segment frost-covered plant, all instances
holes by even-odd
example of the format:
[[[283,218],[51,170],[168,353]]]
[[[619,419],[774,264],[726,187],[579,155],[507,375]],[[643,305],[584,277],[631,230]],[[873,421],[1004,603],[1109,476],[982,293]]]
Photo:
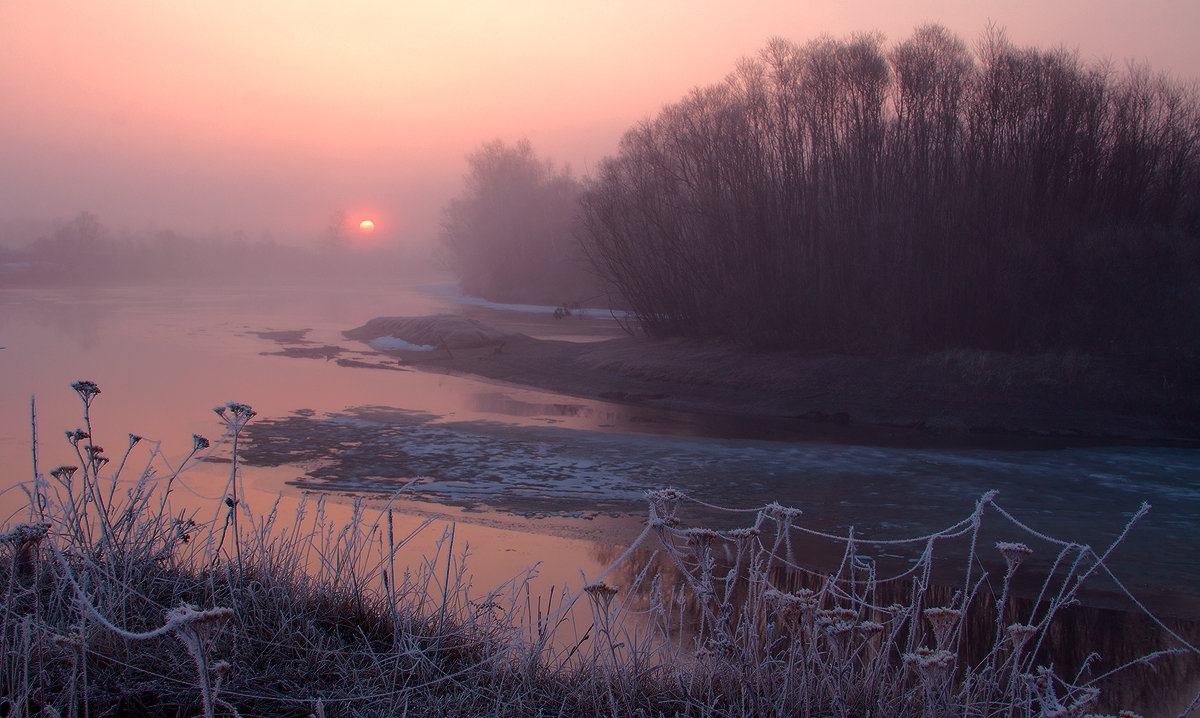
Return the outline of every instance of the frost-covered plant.
[[[1200,650],[1162,625],[1175,644],[1094,676],[1090,657],[1075,675],[1063,675],[1046,662],[1046,638],[1091,575],[1108,574],[1107,556],[1149,507],[1143,507],[1107,551],[1057,540],[1026,527],[985,494],[966,519],[928,536],[883,541],[826,533],[805,525],[800,510],[776,504],[745,512],[750,524],[729,530],[684,525],[689,496],[672,488],[649,493],[649,520],[639,538],[602,574],[544,600],[531,597],[532,568],[480,597],[474,592],[451,524],[429,552],[403,554],[431,518],[407,536],[395,536],[390,507],[372,520],[359,500],[345,524],[331,520],[323,497],[301,499],[293,522],[277,525],[277,506],[257,517],[244,505],[236,451],[240,433],[255,414],[245,403],[217,407],[233,457],[225,505],[209,523],[172,508],[171,493],[182,471],[214,448],[206,438],[193,435],[190,453],[173,469],[155,442],[132,434],[121,462],[110,462],[94,440],[91,412],[100,390],[93,382],[78,382],[86,426],[66,433],[79,464],[59,467],[31,481],[29,520],[0,533],[0,576],[7,588],[0,612],[0,714],[95,715],[107,712],[222,715],[252,714],[471,715],[824,716],[1084,716],[1104,709],[1103,681],[1115,671]],[[956,541],[969,543],[952,579],[934,572],[934,555]],[[1013,541],[980,543],[985,516],[1035,546]],[[833,543],[842,553],[835,568],[808,561],[813,542]],[[1034,598],[1017,601],[1014,578],[1042,572]],[[136,446],[151,456],[135,480],[120,478]],[[891,576],[880,554],[908,552],[913,561]],[[619,591],[610,574],[628,575]],[[233,552],[224,546],[232,527]]]

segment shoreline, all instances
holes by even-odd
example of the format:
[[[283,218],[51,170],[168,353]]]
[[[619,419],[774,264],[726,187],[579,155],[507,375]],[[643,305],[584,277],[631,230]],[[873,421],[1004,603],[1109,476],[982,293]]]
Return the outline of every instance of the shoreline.
[[[961,447],[1027,446],[1031,448],[1089,445],[1135,445],[1200,447],[1200,418],[1195,398],[1169,386],[1156,387],[1152,378],[1129,375],[1113,361],[1070,353],[1027,356],[965,350],[906,356],[860,356],[782,352],[757,354],[711,343],[626,337],[584,343],[511,335],[502,343],[472,348],[441,348],[435,352],[381,351],[413,368],[439,373],[466,374],[581,398],[735,419],[742,423],[740,438],[815,439],[845,443]]]

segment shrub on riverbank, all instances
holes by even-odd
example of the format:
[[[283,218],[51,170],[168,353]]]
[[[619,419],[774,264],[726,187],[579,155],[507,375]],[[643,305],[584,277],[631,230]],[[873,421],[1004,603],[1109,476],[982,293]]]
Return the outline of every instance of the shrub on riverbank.
[[[531,597],[526,573],[482,597],[471,592],[462,556],[455,556],[452,526],[432,556],[409,557],[405,548],[414,535],[395,537],[389,512],[370,522],[358,504],[346,526],[331,525],[320,501],[287,526],[277,525],[277,506],[265,515],[251,515],[243,502],[237,443],[254,410],[236,402],[218,408],[231,447],[229,484],[213,521],[174,511],[170,500],[181,472],[211,449],[206,439],[194,436],[192,453],[167,474],[122,478],[129,455],[144,439],[131,435],[121,460],[113,462],[95,440],[89,409],[101,391],[91,382],[75,383],[84,405],[84,427],[66,434],[80,465],[59,467],[29,486],[31,520],[0,536],[9,560],[0,562],[4,596],[0,644],[0,710],[5,715],[429,715],[858,716],[1083,715],[1099,706],[1099,681],[1084,669],[1065,677],[1042,665],[1038,656],[1060,609],[1074,602],[1085,579],[1104,568],[1104,557],[1088,547],[1062,543],[1038,601],[1025,613],[1009,601],[1010,583],[1032,551],[1022,542],[999,542],[1004,576],[990,584],[975,551],[984,510],[1002,511],[985,495],[972,516],[936,534],[912,540],[926,548],[900,577],[882,578],[867,553],[874,543],[850,538],[839,570],[805,577],[792,543],[803,535],[825,536],[799,525],[800,511],[774,504],[752,513],[752,526],[726,531],[682,527],[678,508],[688,498],[675,490],[651,491],[648,523],[636,546],[656,537],[662,558],[632,572],[623,590],[599,580],[545,605]],[[947,591],[932,582],[934,546],[970,539],[965,580]],[[575,601],[590,614],[590,627],[577,636],[564,635]],[[1196,650],[1180,638],[1181,647],[1139,659],[1147,661]]]
[[[974,53],[942,27],[926,26],[890,49],[876,33],[797,44],[779,38],[738,66],[724,83],[698,89],[626,133],[616,156],[605,160],[583,198],[586,249],[649,334],[731,338],[758,347],[842,350],[968,347],[1007,350],[1079,347],[1107,351],[1124,345],[1159,351],[1197,348],[1200,298],[1200,105],[1195,87],[1132,65],[1124,72],[1082,61],[1076,52],[1019,48],[990,29]]]

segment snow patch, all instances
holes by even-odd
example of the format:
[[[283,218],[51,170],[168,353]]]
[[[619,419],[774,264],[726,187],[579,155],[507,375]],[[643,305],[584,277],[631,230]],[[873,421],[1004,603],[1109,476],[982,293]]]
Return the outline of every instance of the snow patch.
[[[423,352],[436,350],[436,347],[432,345],[411,343],[400,338],[392,336],[383,336],[371,340],[367,343],[373,348],[383,351],[419,351]]]

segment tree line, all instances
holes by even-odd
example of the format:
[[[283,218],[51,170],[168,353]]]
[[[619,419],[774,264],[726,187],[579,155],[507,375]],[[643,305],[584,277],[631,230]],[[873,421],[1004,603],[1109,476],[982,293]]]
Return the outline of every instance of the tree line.
[[[846,350],[960,345],[1002,349],[1137,343],[1157,346],[1195,340],[1200,304],[1196,240],[1200,239],[1200,108],[1195,87],[1134,65],[1119,73],[1106,64],[1085,64],[1074,51],[1017,48],[999,30],[988,29],[974,52],[941,26],[926,26],[889,50],[877,33],[798,44],[777,38],[718,85],[701,88],[626,133],[615,156],[604,160],[582,196],[580,238],[598,273],[650,334],[730,338],[761,348],[798,347]]]
[[[1196,87],[1142,67],[1083,62],[1077,52],[1016,47],[996,28],[988,28],[973,50],[942,26],[928,25],[890,48],[877,33],[802,43],[775,38],[720,83],[698,89],[625,133],[616,152],[583,181],[537,157],[528,141],[490,143],[468,157],[467,191],[444,208],[442,244],[466,291],[493,299],[563,303],[603,288],[652,335],[731,339],[753,347],[861,351],[971,346],[992,349],[1179,347],[1200,340],[1200,103]]]

